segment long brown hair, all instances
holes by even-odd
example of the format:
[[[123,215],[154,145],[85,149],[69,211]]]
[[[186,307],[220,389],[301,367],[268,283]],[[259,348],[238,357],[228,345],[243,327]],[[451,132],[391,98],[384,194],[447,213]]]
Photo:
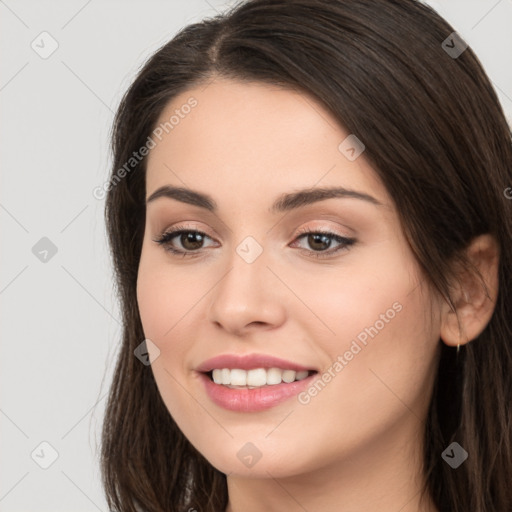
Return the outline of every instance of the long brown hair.
[[[460,353],[442,343],[441,356],[424,433],[424,496],[430,494],[440,511],[503,512],[512,510],[512,204],[505,191],[512,186],[512,135],[497,97],[477,57],[469,47],[459,55],[451,54],[443,43],[455,30],[430,7],[414,0],[249,0],[218,16],[187,26],[148,60],[125,95],[116,114],[112,136],[113,168],[106,198],[105,215],[123,322],[122,342],[106,408],[101,447],[103,483],[111,510],[159,512],[187,511],[224,512],[228,500],[226,477],[197,452],[178,428],[161,399],[151,369],[134,357],[134,350],[144,339],[136,296],[136,282],[145,224],[145,157],[125,173],[118,171],[147,142],[165,105],[176,96],[217,76],[275,84],[312,94],[366,145],[365,153],[395,203],[406,237],[430,283],[453,305],[449,292],[455,262],[464,263],[463,250],[475,236],[488,232],[496,237],[500,249],[499,292],[493,316],[480,336],[462,347]],[[454,470],[441,457],[442,451],[455,440],[469,453],[469,458]]]

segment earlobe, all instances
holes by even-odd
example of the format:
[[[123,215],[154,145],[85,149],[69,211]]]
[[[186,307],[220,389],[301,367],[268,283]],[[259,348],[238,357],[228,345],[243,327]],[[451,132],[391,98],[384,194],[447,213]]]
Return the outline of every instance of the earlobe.
[[[457,285],[451,297],[456,310],[452,310],[447,302],[443,301],[440,337],[444,343],[450,346],[462,345],[477,338],[483,331],[488,324],[493,314],[499,289],[499,250],[496,238],[486,233],[474,239],[465,251],[471,267],[460,272],[455,278]]]

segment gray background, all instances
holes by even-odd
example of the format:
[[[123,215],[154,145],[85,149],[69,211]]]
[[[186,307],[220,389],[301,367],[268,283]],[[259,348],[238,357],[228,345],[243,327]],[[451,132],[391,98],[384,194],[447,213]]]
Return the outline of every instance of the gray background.
[[[145,59],[184,25],[221,11],[227,3],[211,0],[163,1],[108,1],[92,0],[54,1],[0,0],[0,96],[1,114],[0,135],[2,159],[0,213],[2,244],[0,267],[1,331],[2,335],[0,423],[0,511],[107,511],[98,469],[99,432],[120,334],[120,314],[112,290],[111,269],[106,245],[103,218],[104,201],[94,198],[92,191],[107,179],[110,162],[108,139],[113,114],[122,95]],[[454,27],[479,56],[498,93],[510,121],[512,116],[512,0],[449,1],[430,2]],[[43,57],[57,43],[59,48],[47,58]],[[43,236],[49,239],[58,252],[54,253]],[[44,30],[52,36],[39,36]]]

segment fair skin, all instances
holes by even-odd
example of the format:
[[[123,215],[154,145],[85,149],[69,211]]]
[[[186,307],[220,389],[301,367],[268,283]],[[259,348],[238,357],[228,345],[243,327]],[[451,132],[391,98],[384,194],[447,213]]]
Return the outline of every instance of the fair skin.
[[[192,96],[199,102],[150,152],[147,165],[146,198],[163,185],[189,188],[210,196],[218,206],[215,212],[163,196],[147,203],[146,225],[137,284],[137,295],[144,333],[161,351],[151,367],[167,409],[187,438],[214,467],[227,475],[229,502],[226,512],[379,510],[383,512],[437,511],[430,501],[420,503],[422,437],[442,338],[448,344],[464,343],[478,335],[490,319],[497,285],[495,245],[490,237],[479,237],[470,253],[487,277],[492,299],[484,298],[469,277],[453,295],[462,312],[463,334],[445,301],[429,289],[403,233],[392,200],[363,154],[351,162],[337,147],[349,135],[325,108],[311,97],[268,85],[217,79],[208,86],[194,88],[179,95],[163,110],[160,121],[165,122]],[[306,405],[294,397],[264,411],[244,412],[226,410],[210,400],[194,368],[207,359],[222,354],[268,354],[319,370],[319,376],[347,351],[358,335],[394,307],[401,306],[363,347]],[[337,186],[373,196],[381,205],[356,198],[330,198],[285,212],[270,213],[271,204],[282,194],[304,189]],[[171,254],[153,240],[179,224],[208,235],[191,241],[177,235],[169,246],[196,255],[184,257]],[[357,241],[326,258],[315,257],[341,246],[333,237],[324,247],[298,232],[305,228],[331,232]],[[250,264],[235,250],[250,235],[264,251]],[[262,456],[252,467],[244,465],[236,453],[250,441]]]

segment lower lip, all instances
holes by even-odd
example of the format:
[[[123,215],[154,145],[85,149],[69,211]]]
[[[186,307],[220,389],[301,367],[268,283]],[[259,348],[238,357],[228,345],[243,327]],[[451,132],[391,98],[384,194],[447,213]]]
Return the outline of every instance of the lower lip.
[[[273,385],[264,386],[260,388],[248,389],[239,389],[229,388],[223,385],[214,383],[207,374],[201,373],[199,375],[205,386],[206,392],[212,401],[219,406],[231,411],[242,412],[255,412],[264,410],[275,406],[298,394],[310,385],[316,373],[311,375],[304,379],[290,383],[284,383]]]

